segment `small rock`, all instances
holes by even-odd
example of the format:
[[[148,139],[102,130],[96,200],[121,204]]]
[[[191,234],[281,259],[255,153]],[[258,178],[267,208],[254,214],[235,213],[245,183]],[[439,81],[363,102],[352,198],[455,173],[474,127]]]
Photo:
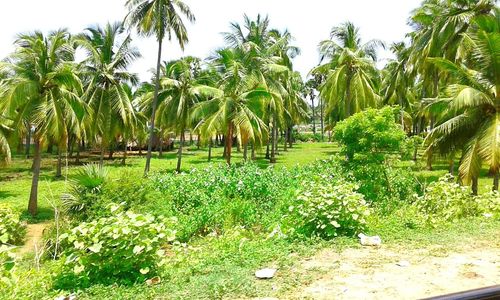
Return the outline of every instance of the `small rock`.
[[[397,266],[404,267],[409,267],[410,265],[410,263],[408,261],[402,260],[397,263],[396,264]]]
[[[361,233],[357,236],[361,239],[360,240],[361,245],[366,246],[380,246],[382,242],[380,237],[378,236],[367,236]]]
[[[255,276],[259,279],[270,279],[274,277],[277,270],[276,269],[266,268],[267,269],[262,269],[255,272]]]

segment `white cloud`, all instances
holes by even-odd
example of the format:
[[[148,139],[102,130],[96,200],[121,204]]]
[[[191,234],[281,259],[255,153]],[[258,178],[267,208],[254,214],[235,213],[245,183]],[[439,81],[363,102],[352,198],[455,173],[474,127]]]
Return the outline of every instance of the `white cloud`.
[[[229,22],[236,21],[241,23],[244,12],[253,18],[259,13],[270,17],[272,27],[280,29],[288,29],[295,38],[295,44],[301,48],[303,54],[295,60],[295,68],[305,75],[318,62],[317,43],[328,37],[331,27],[349,20],[359,27],[363,40],[380,39],[389,43],[403,39],[406,33],[410,30],[406,24],[410,11],[418,6],[422,0],[352,0],[348,1],[332,0],[311,0],[307,1],[285,0],[215,0],[211,1],[197,0],[185,0],[196,15],[197,23],[188,26],[190,41],[183,54],[175,43],[165,44],[163,56],[166,60],[186,55],[205,57],[215,49],[223,45],[223,40],[220,34],[228,29]],[[1,3],[0,15],[0,57],[4,57],[13,50],[12,43],[18,33],[36,30],[47,31],[66,27],[73,33],[79,32],[90,25],[123,20],[126,10],[124,6],[125,0],[18,0]],[[154,38],[145,39],[137,38],[133,41],[144,56],[132,66],[132,70],[139,73],[144,81],[149,78],[148,70],[154,67],[156,58],[156,43]],[[381,59],[388,58],[391,54],[385,51],[381,53]]]

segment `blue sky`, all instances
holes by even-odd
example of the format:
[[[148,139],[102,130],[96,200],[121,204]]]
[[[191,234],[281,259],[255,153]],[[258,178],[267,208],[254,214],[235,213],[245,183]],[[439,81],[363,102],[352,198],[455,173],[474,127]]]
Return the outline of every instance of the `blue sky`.
[[[310,0],[306,1],[286,0],[185,0],[197,17],[197,23],[188,26],[190,41],[183,53],[175,43],[166,44],[163,54],[165,60],[173,59],[185,55],[192,55],[204,58],[224,43],[220,33],[226,31],[230,21],[242,21],[244,12],[252,18],[259,13],[270,17],[272,27],[282,30],[287,28],[295,38],[294,44],[302,49],[302,53],[294,62],[295,68],[305,76],[318,61],[317,46],[321,40],[328,38],[331,27],[349,20],[359,27],[363,40],[380,39],[389,43],[401,40],[410,29],[406,24],[411,11],[419,5],[422,0]],[[123,20],[126,10],[124,6],[125,0],[18,0],[2,2],[0,15],[0,59],[13,50],[12,43],[17,33],[38,30],[45,32],[60,28],[67,28],[74,33],[79,32],[90,25]],[[154,38],[134,38],[134,43],[140,50],[144,57],[133,64],[132,71],[137,72],[144,81],[150,77],[149,70],[155,65],[156,53],[156,43]],[[379,65],[383,65],[384,61],[392,55],[386,51],[381,51]]]

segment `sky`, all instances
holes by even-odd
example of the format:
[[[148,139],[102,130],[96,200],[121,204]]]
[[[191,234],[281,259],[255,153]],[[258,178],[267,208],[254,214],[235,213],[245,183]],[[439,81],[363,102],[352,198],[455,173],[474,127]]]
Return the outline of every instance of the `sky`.
[[[196,22],[187,26],[190,41],[183,53],[176,43],[166,43],[162,53],[164,61],[188,55],[204,58],[211,54],[214,50],[223,46],[222,32],[228,31],[230,22],[242,22],[245,13],[253,19],[259,14],[269,16],[271,28],[282,30],[288,29],[295,39],[292,44],[301,48],[301,55],[294,60],[294,67],[305,77],[318,62],[317,46],[320,41],[328,38],[331,28],[346,21],[351,21],[359,28],[362,40],[379,39],[389,44],[396,41],[401,41],[410,30],[407,23],[411,11],[420,5],[421,0],[310,0],[304,1],[288,0],[184,0],[190,7],[196,17]],[[122,21],[127,12],[124,4],[126,0],[18,0],[3,2],[0,7],[0,60],[14,50],[12,44],[17,34],[37,30],[45,32],[65,27],[73,33],[77,33],[92,25],[118,21]],[[155,65],[157,52],[157,46],[154,38],[142,38],[134,36],[134,44],[141,52],[143,57],[131,65],[131,71],[139,74],[141,80],[147,80],[151,77],[150,72]],[[383,66],[387,59],[392,57],[389,51],[380,51],[378,66]]]

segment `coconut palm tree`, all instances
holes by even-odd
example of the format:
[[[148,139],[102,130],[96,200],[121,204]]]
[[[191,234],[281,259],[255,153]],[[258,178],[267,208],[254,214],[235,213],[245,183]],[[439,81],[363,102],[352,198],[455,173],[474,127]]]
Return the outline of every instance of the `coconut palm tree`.
[[[220,132],[225,132],[226,162],[230,165],[233,140],[235,135],[239,143],[250,141],[260,143],[267,135],[267,126],[262,119],[267,105],[267,100],[272,97],[263,83],[262,77],[258,77],[253,70],[249,70],[248,65],[244,60],[248,58],[245,51],[239,48],[227,48],[218,50],[212,60],[213,65],[221,75],[221,79],[218,83],[220,93],[214,93],[212,99],[197,104],[193,112],[193,117],[201,120],[196,128],[205,138],[209,138]]]
[[[35,129],[33,135],[34,141],[33,176],[28,209],[33,216],[37,214],[38,186],[41,158],[41,150],[44,141],[48,139],[59,140],[66,140],[68,135],[67,129],[69,124],[81,121],[85,112],[85,106],[78,96],[82,89],[80,78],[76,75],[73,61],[74,55],[74,48],[69,44],[70,36],[66,30],[59,30],[45,36],[40,32],[20,35],[15,42],[16,50],[10,57],[6,66],[12,76],[6,81],[7,89],[2,95],[1,104],[5,110],[7,116],[12,117],[13,121],[12,128],[19,128],[26,122]]]
[[[197,68],[200,63],[200,59],[193,57],[185,57],[185,58],[165,63],[162,69],[160,84],[160,89],[158,93],[158,99],[157,124],[161,124],[162,128],[170,130],[180,137],[180,143],[178,153],[177,172],[181,171],[182,152],[185,140],[185,130],[192,128],[190,113],[194,106],[199,102],[201,97],[209,97],[220,94],[220,90],[203,84],[203,79],[199,78]],[[145,95],[143,106],[150,107],[153,100],[153,96],[151,92]]]
[[[85,91],[82,97],[88,104],[91,110],[90,131],[96,137],[101,137],[101,147],[100,164],[103,164],[105,146],[111,146],[120,134],[120,127],[132,126],[134,119],[134,111],[125,83],[137,84],[137,75],[129,73],[127,69],[132,62],[140,56],[138,50],[131,46],[131,39],[129,35],[124,35],[124,28],[120,23],[108,24],[104,28],[97,26],[86,29],[84,33],[75,38],[76,43],[88,53],[82,64],[83,75],[85,79]]]
[[[458,149],[463,148],[459,169],[460,178],[464,184],[472,184],[473,193],[477,195],[477,183],[481,166],[483,162],[489,166],[490,172],[494,177],[493,189],[498,190],[500,158],[500,64],[498,53],[500,53],[500,33],[499,11],[495,10],[493,15],[483,15],[475,17],[468,31],[463,34],[463,40],[460,47],[464,57],[464,63],[458,64],[444,58],[429,58],[429,62],[450,76],[452,83],[447,86],[443,94],[431,105],[444,107],[438,126],[431,133],[427,139],[431,148],[435,148],[444,153],[449,153]]]
[[[374,64],[377,60],[376,49],[384,44],[379,41],[373,40],[363,44],[359,34],[359,29],[355,27],[352,23],[348,22],[332,28],[329,40],[322,41],[319,46],[319,50],[321,57],[321,61],[327,60],[327,62],[313,69],[311,73],[321,75],[325,77],[324,81],[320,87],[320,97],[324,99],[327,105],[326,110],[327,115],[334,113],[341,119],[347,118],[352,114],[360,111],[368,107],[374,107],[378,105],[380,101],[379,91],[380,81],[380,75]]]
[[[170,40],[174,35],[182,50],[188,41],[187,30],[181,15],[191,22],[195,22],[195,17],[188,6],[182,0],[127,0],[126,5],[129,11],[125,21],[129,27],[135,27],[139,34],[146,36],[155,36],[158,43],[158,50],[155,81],[155,88],[154,97],[152,103],[152,111],[150,123],[149,138],[145,169],[145,175],[147,175],[150,169],[150,163],[155,124],[155,116],[160,86],[160,73],[162,49],[162,44],[166,36]]]

